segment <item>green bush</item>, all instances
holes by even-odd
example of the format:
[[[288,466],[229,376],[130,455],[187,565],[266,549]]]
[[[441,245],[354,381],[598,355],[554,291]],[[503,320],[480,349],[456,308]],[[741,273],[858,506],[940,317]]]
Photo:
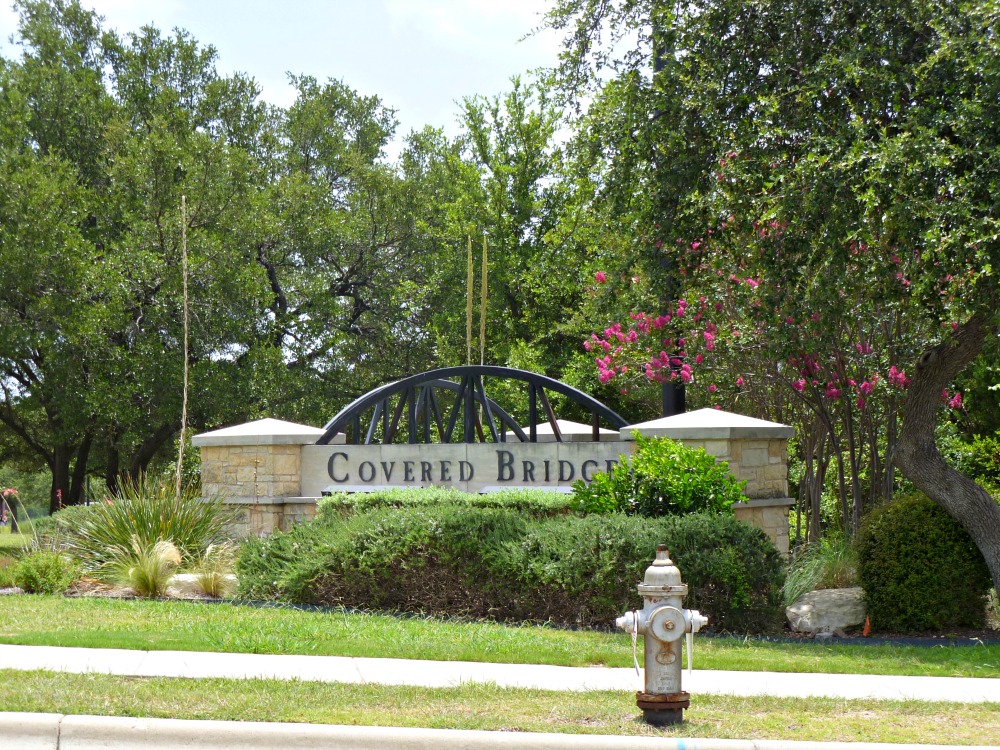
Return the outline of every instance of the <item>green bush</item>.
[[[725,462],[718,462],[701,448],[695,449],[666,438],[646,438],[636,435],[636,451],[628,462],[622,461],[613,468],[610,474],[597,474],[589,487],[581,481],[574,485],[573,509],[587,513],[601,513],[617,511],[649,517],[656,517],[698,512],[730,513],[733,504],[742,500],[742,484],[732,477]]]
[[[12,577],[14,584],[28,593],[56,594],[64,592],[78,577],[77,569],[62,553],[46,550],[40,550],[22,558],[13,568]]]
[[[660,543],[666,543],[690,588],[687,605],[708,613],[714,630],[740,633],[772,631],[784,620],[780,604],[782,560],[764,533],[726,516],[702,514],[646,520],[620,514],[532,518],[504,509],[445,505],[433,507],[383,508],[332,521],[297,525],[288,532],[244,543],[237,565],[242,597],[487,618],[498,620],[552,622],[559,624],[608,627],[623,612],[641,605],[636,588]]]
[[[966,531],[939,506],[921,493],[899,498],[878,508],[871,513],[862,529],[859,541],[859,579],[865,593],[872,630],[886,632],[912,632],[937,631],[953,627],[984,627],[986,597],[991,585],[991,579],[983,558]]]
[[[55,521],[59,533],[64,539],[64,547],[86,570],[100,577],[120,571],[123,558],[129,556],[129,550],[150,550],[160,541],[169,541],[177,548],[184,562],[193,562],[212,544],[224,540],[228,515],[219,499],[203,500],[196,489],[186,488],[177,499],[173,484],[158,483],[148,479],[142,482],[123,484],[117,497],[82,508],[70,515],[56,514]]]
[[[317,517],[322,523],[379,508],[430,507],[448,505],[475,508],[500,508],[518,511],[531,516],[544,516],[566,512],[569,508],[570,500],[568,496],[552,491],[537,489],[514,489],[478,494],[448,488],[429,487],[425,488],[398,488],[358,493],[336,493],[321,498],[317,504]]]

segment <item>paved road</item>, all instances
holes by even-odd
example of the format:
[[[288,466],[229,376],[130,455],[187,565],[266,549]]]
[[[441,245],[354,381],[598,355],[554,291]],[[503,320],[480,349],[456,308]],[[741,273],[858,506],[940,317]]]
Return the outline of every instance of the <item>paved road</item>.
[[[633,668],[572,667],[318,656],[242,654],[0,645],[0,668],[110,674],[128,676],[255,678],[292,679],[310,681],[447,687],[468,683],[494,683],[500,686],[575,691],[602,690],[637,690],[642,685]],[[694,694],[765,695],[784,697],[826,697],[1000,703],[1000,680],[984,678],[914,677],[695,670],[684,674],[684,689]]]

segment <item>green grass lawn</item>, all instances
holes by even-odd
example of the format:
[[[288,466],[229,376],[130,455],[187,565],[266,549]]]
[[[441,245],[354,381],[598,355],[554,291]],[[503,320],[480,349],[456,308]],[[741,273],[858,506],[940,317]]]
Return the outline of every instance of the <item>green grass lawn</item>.
[[[631,640],[623,633],[571,631],[535,626],[509,626],[480,622],[450,622],[427,618],[404,618],[373,614],[327,613],[176,601],[152,601],[44,596],[0,597],[0,643],[143,649],[339,655],[589,666],[596,665],[627,667],[632,665]],[[1000,645],[965,647],[919,647],[763,642],[751,639],[696,637],[695,666],[702,669],[952,676],[1000,677]]]
[[[967,705],[944,703],[819,699],[779,699],[768,697],[693,696],[684,724],[660,730],[643,724],[632,693],[613,691],[573,693],[501,688],[489,685],[469,685],[441,689],[372,685],[346,685],[296,681],[145,678],[0,670],[0,703],[6,711],[177,718],[547,732],[751,739],[954,744],[985,744],[1000,737],[1000,706],[993,704]]]
[[[0,532],[0,552],[7,550],[19,550],[28,545],[31,539],[31,535],[20,533],[15,534],[6,529]]]

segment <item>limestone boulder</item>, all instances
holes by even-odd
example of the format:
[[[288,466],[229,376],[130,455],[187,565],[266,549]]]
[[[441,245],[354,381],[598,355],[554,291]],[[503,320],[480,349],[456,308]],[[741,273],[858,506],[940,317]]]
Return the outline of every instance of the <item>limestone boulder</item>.
[[[850,588],[818,590],[806,593],[786,609],[786,616],[793,631],[801,633],[814,634],[838,633],[848,628],[862,625],[867,617],[863,591],[859,586]]]

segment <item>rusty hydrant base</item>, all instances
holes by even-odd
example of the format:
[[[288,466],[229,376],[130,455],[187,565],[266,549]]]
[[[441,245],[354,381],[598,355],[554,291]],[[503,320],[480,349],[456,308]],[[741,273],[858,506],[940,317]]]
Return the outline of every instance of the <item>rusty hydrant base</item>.
[[[689,694],[685,692],[670,694],[650,694],[639,691],[636,696],[636,704],[643,712],[643,718],[646,723],[655,726],[666,726],[681,723],[683,719],[683,711],[690,706]]]

